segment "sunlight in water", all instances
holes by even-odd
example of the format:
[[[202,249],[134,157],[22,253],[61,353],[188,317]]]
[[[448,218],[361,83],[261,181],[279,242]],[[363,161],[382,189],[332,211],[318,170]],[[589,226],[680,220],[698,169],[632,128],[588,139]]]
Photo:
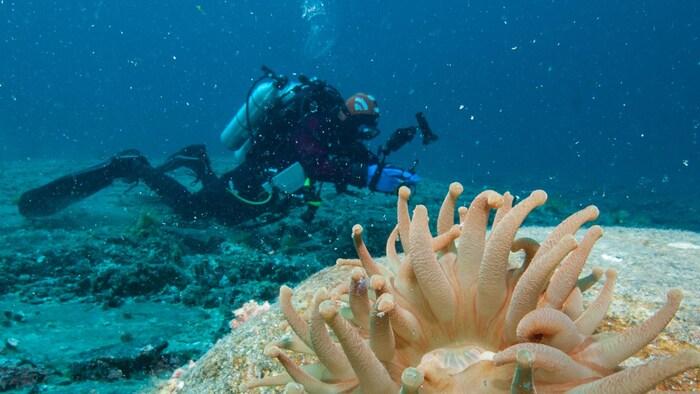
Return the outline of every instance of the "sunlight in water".
[[[304,43],[303,52],[306,58],[317,59],[329,54],[336,42],[336,32],[334,20],[335,19],[328,1],[318,0],[303,0],[301,7],[301,17],[308,24]]]

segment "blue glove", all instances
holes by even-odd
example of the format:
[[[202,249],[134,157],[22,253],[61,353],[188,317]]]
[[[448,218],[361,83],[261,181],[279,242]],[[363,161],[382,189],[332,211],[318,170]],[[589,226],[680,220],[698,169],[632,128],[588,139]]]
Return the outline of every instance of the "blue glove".
[[[371,190],[387,193],[395,193],[400,186],[404,186],[413,187],[420,181],[420,177],[413,172],[389,165],[385,166],[378,175],[378,178],[375,180],[379,166],[375,164],[368,167],[368,185]],[[376,185],[372,183],[376,181]]]

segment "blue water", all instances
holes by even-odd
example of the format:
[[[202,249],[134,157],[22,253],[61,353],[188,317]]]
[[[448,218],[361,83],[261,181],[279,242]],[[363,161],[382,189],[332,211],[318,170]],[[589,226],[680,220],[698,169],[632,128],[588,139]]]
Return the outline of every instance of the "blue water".
[[[225,154],[217,135],[242,102],[262,63],[283,73],[300,72],[326,79],[347,95],[357,91],[371,92],[380,100],[384,139],[395,128],[414,124],[413,113],[424,110],[441,140],[428,148],[413,144],[391,159],[404,166],[419,158],[419,173],[430,178],[481,182],[531,180],[533,187],[569,184],[619,190],[665,190],[670,194],[698,193],[700,174],[700,11],[700,3],[691,0],[668,3],[648,1],[595,2],[563,1],[508,2],[471,0],[458,2],[301,0],[287,1],[180,1],[174,4],[157,1],[0,1],[0,148],[3,158],[52,157],[102,157],[131,146],[153,155],[164,155],[185,144],[204,142],[214,154]]]
[[[551,200],[527,224],[553,224],[583,205],[594,203],[601,207],[600,224],[658,227],[700,231],[700,8],[699,0],[539,1],[468,0],[452,1],[380,0],[0,0],[0,231],[0,387],[13,369],[24,379],[26,369],[41,375],[14,388],[42,392],[134,392],[200,355],[229,328],[232,311],[251,298],[274,301],[281,283],[292,285],[320,268],[355,253],[349,235],[350,220],[367,222],[371,250],[381,255],[385,236],[393,226],[393,202],[375,192],[366,201],[343,195],[322,207],[316,221],[308,225],[296,217],[265,227],[224,227],[214,221],[182,221],[141,186],[132,190],[121,184],[48,219],[28,220],[19,216],[14,201],[24,191],[69,170],[102,160],[125,148],[139,148],[155,163],[186,144],[205,143],[214,160],[231,159],[218,136],[242,103],[264,64],[283,74],[298,72],[326,80],[346,95],[361,91],[375,95],[381,108],[380,137],[371,144],[376,148],[397,128],[415,125],[414,113],[422,110],[441,139],[426,147],[416,140],[389,158],[392,163],[407,167],[418,161],[416,169],[427,181],[463,181],[470,195],[486,187],[521,195],[535,188],[546,188]],[[167,357],[127,372],[98,366],[93,361],[140,357],[140,349],[154,348],[168,340]],[[442,198],[424,194],[415,199],[435,205]],[[347,209],[350,204],[375,204],[372,209]],[[383,217],[367,217],[388,206]]]

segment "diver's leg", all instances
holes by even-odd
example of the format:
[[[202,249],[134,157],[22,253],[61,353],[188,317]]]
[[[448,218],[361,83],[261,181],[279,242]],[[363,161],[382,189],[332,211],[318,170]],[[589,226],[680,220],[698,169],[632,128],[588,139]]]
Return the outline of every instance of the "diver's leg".
[[[182,167],[186,167],[193,171],[198,179],[205,185],[215,182],[217,178],[211,166],[210,160],[207,154],[205,145],[201,144],[189,145],[169,156],[164,163],[157,167],[156,170],[165,173]]]
[[[256,199],[260,194],[266,191],[261,187],[265,181],[264,175],[264,168],[253,160],[249,160],[242,163],[232,170],[225,173],[221,176],[221,180],[226,183],[226,187],[237,191],[238,194],[250,199]]]
[[[123,178],[131,182],[138,180],[142,173],[152,168],[145,157],[135,150],[130,150],[119,153],[105,162],[78,172],[61,177],[47,184],[23,193],[20,198],[18,204],[19,212],[26,217],[37,217],[51,215],[65,208],[71,204],[81,200],[108,186],[117,178]]]
[[[154,169],[145,174],[141,178],[147,186],[161,198],[163,202],[169,206],[177,213],[186,216],[191,216],[195,215],[199,207],[195,200],[195,194],[189,191],[187,188],[171,177],[163,172],[156,169]]]

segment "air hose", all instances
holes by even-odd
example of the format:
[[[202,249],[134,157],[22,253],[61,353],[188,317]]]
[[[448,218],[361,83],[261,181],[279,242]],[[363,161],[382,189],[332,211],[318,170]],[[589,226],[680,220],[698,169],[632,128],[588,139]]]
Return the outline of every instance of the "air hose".
[[[240,201],[244,203],[249,205],[258,206],[266,204],[272,200],[273,194],[272,192],[268,192],[267,196],[263,199],[258,201],[251,200],[244,197],[239,194],[237,190],[233,186],[233,182],[229,180],[229,186],[226,190],[233,196]]]

